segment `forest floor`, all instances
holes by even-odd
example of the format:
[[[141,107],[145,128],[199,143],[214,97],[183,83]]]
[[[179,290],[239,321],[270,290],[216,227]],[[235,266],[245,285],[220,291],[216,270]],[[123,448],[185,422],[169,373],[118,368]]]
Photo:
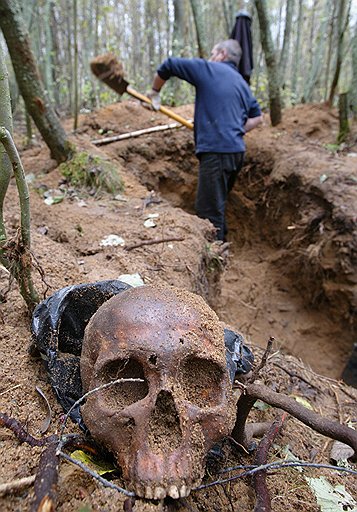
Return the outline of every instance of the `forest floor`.
[[[263,374],[263,380],[275,390],[297,397],[321,414],[345,423],[356,424],[356,390],[339,381],[357,335],[357,135],[352,135],[349,144],[337,152],[338,115],[322,106],[303,105],[284,111],[283,123],[273,129],[266,118],[263,126],[246,135],[247,148],[246,161],[228,203],[228,244],[223,247],[213,242],[213,232],[210,223],[195,216],[193,208],[198,166],[195,156],[192,131],[182,128],[144,135],[101,146],[93,146],[92,140],[168,123],[167,118],[144,108],[134,101],[124,101],[80,117],[79,129],[71,138],[78,148],[115,163],[124,183],[124,190],[115,198],[104,192],[95,195],[68,185],[44,144],[38,140],[26,149],[17,135],[22,161],[30,183],[32,250],[45,274],[45,283],[39,275],[35,275],[36,286],[48,296],[63,286],[117,278],[124,274],[139,274],[146,284],[167,283],[198,293],[205,298],[223,322],[241,333],[256,355],[260,355],[270,336],[275,338],[274,351]],[[8,275],[0,268],[0,284],[7,301],[1,305],[1,361],[0,409],[23,422],[31,434],[37,436],[46,413],[35,386],[42,388],[54,412],[48,434],[58,431],[63,413],[56,401],[40,361],[29,354],[31,334],[25,305],[15,285],[7,293]],[[268,481],[274,511],[296,510],[317,511],[321,509],[309,484],[309,478],[325,477],[333,486],[341,484],[357,499],[357,478],[321,469],[285,469],[270,475]],[[58,511],[116,511],[122,509],[124,497],[109,489],[104,489],[77,468],[63,462],[60,469]],[[329,463],[332,442],[290,417],[270,454],[270,460],[284,459],[287,455],[318,463]],[[254,494],[248,481],[238,481],[193,493],[174,510],[245,511],[254,509]],[[19,444],[11,432],[0,429],[1,484],[35,473],[41,449]],[[4,511],[22,511],[28,509],[33,498],[33,487],[0,497],[0,508]],[[14,234],[19,224],[19,211],[15,180],[11,180],[5,207],[5,218],[9,236]],[[226,446],[222,467],[251,463],[251,455],[238,455]],[[267,421],[278,413],[270,407],[258,407],[251,416],[257,421]],[[100,245],[111,234],[123,237],[126,246]],[[192,119],[194,108],[190,105],[175,109],[179,114]],[[146,240],[176,238],[183,239],[143,246]],[[146,227],[143,223],[151,217],[153,227]],[[71,423],[67,430],[77,432],[78,428]],[[131,244],[140,244],[137,248],[127,251]],[[206,483],[213,477],[207,473]]]

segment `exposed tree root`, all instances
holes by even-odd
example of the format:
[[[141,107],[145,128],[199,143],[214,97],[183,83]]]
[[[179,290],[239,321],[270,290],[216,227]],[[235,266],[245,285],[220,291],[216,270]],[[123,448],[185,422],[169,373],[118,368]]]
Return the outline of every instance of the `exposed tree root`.
[[[56,508],[57,492],[59,457],[56,452],[57,452],[58,439],[57,442],[53,442],[47,446],[41,455],[38,469],[34,485],[35,493],[35,498],[31,508],[31,512],[53,512]]]
[[[247,398],[254,400],[259,399],[270,405],[284,410],[303,423],[321,434],[351,446],[355,452],[352,460],[356,460],[357,454],[357,431],[330,419],[322,416],[308,409],[291,398],[283,394],[277,393],[262,384],[253,383],[246,386],[245,391]]]
[[[286,413],[276,419],[271,425],[267,433],[265,434],[258,447],[255,459],[255,464],[258,466],[266,464],[269,450],[280,431],[286,418]],[[256,502],[254,512],[271,512],[271,500],[266,481],[266,471],[262,471],[253,475],[253,483],[256,495]]]

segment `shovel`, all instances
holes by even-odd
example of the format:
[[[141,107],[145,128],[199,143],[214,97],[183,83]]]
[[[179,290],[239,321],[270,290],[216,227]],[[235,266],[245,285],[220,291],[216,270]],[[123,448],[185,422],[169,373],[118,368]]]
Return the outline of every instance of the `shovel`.
[[[152,104],[151,100],[146,96],[138,92],[130,86],[128,82],[123,78],[124,72],[123,66],[117,59],[113,53],[106,53],[95,58],[89,63],[92,71],[96,77],[111,88],[120,95],[126,92],[128,94],[145,103]],[[193,124],[189,121],[163,106],[160,106],[159,111],[164,114],[180,123],[188,128],[193,129]]]

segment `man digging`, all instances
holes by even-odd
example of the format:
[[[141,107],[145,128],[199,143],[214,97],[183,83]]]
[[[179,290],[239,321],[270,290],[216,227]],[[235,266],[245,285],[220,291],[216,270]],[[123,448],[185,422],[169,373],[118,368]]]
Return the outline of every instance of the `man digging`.
[[[172,75],[191,83],[196,89],[194,128],[196,152],[200,162],[199,177],[195,206],[197,215],[202,218],[209,219],[215,227],[217,240],[225,241],[227,232],[225,220],[225,210],[228,193],[232,190],[239,171],[242,167],[245,149],[244,134],[262,123],[262,114],[258,103],[252,94],[248,85],[238,71],[238,66],[242,53],[239,43],[232,39],[218,43],[213,47],[209,61],[202,59],[168,58],[160,65],[154,78],[151,91],[147,94],[156,110],[160,108],[160,92],[162,87]]]

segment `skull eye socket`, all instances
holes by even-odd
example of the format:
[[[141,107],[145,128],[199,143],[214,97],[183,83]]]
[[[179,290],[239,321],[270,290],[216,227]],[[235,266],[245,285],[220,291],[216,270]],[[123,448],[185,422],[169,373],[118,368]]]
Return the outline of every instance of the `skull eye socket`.
[[[119,379],[142,379],[143,382],[122,382],[114,384],[100,392],[102,398],[105,402],[108,408],[115,410],[122,409],[146,397],[149,389],[142,365],[134,359],[124,359],[109,362],[103,366],[99,373],[99,379],[102,384],[106,384]]]
[[[186,400],[198,407],[202,408],[213,407],[219,404],[222,400],[222,387],[224,376],[222,369],[217,363],[199,358],[193,358],[185,361],[178,373],[178,380]]]

